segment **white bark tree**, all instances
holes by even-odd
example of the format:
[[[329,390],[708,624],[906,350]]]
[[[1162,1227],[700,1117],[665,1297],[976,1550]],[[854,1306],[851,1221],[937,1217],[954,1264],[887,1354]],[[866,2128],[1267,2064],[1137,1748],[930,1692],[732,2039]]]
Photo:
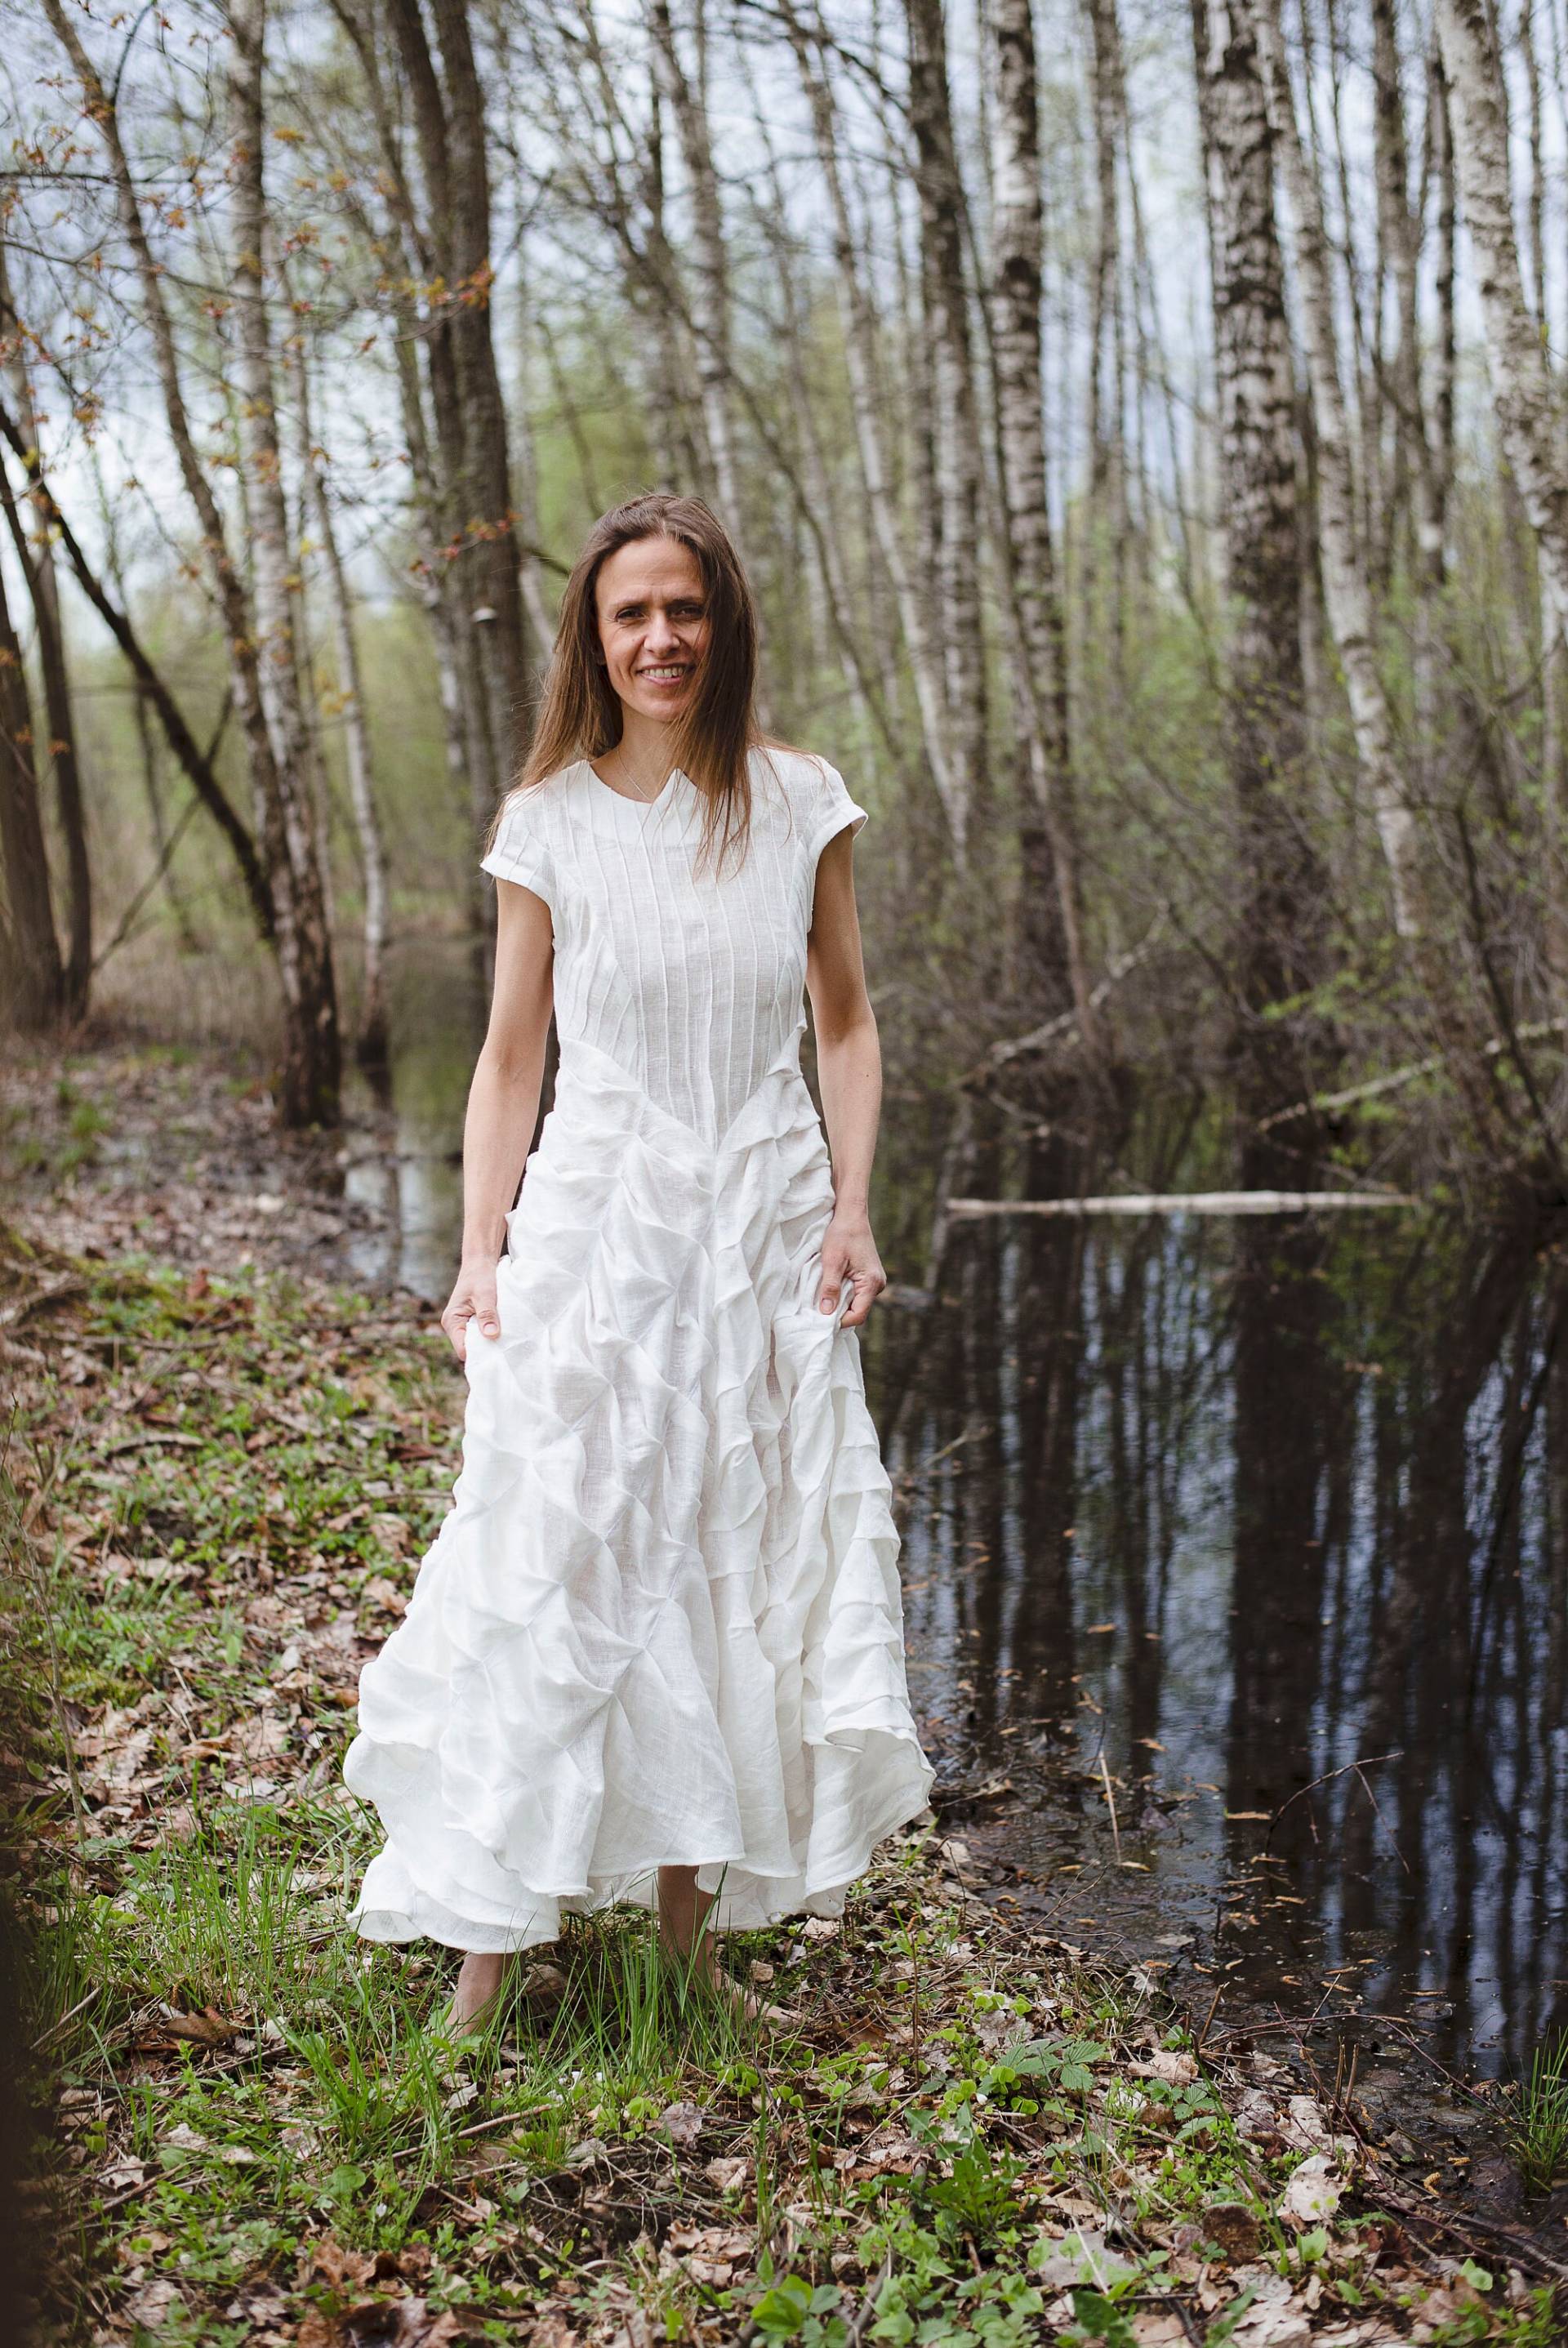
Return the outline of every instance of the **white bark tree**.
[[[326,456],[315,440],[310,363],[302,328],[293,340],[291,354],[301,442],[301,464],[312,530],[322,556],[322,584],[332,632],[335,673],[335,714],[343,726],[346,771],[359,855],[364,895],[362,994],[356,1047],[361,1060],[374,1066],[386,1060],[388,1041],[386,963],[389,927],[389,887],[352,601],[341,553],[327,476]]]
[[[235,337],[235,386],[240,407],[241,475],[249,525],[256,679],[272,751],[271,782],[262,819],[275,889],[290,911],[279,926],[279,955],[287,994],[309,1010],[314,1028],[310,1076],[318,1092],[317,1115],[300,1121],[336,1122],[341,1070],[335,970],[311,783],[313,747],[309,716],[302,700],[293,624],[292,588],[298,551],[292,542],[276,408],[272,318],[264,255],[268,238],[263,86],[267,0],[232,0],[226,17],[233,39],[228,93],[232,171],[232,298]]]
[[[965,196],[953,129],[944,0],[904,0],[909,38],[909,104],[921,221],[924,321],[934,374],[933,438],[937,552],[933,575],[947,707],[948,735],[966,819],[986,803],[989,788],[985,664],[980,573],[982,530],[981,448],[964,255]]]
[[[1372,602],[1357,524],[1357,490],[1350,423],[1340,373],[1330,259],[1320,186],[1303,147],[1280,32],[1278,0],[1249,0],[1274,137],[1288,200],[1301,327],[1315,423],[1319,552],[1329,626],[1343,669],[1360,769],[1389,874],[1395,926],[1401,938],[1414,938],[1424,926],[1417,827],[1400,768],[1392,714],[1380,672]]]
[[[729,273],[722,200],[713,151],[707,104],[707,12],[699,0],[692,12],[696,59],[689,72],[683,58],[667,0],[650,0],[650,24],[663,93],[674,119],[691,205],[693,261],[691,318],[696,344],[700,403],[717,498],[727,526],[739,545],[743,541],[741,484],[733,411]]]
[[[1273,142],[1253,20],[1244,0],[1193,0],[1193,28],[1211,230],[1219,453],[1229,616],[1225,729],[1227,760],[1241,827],[1239,869],[1243,891],[1235,939],[1243,1001],[1253,1014],[1315,984],[1325,968],[1322,876],[1308,830],[1305,803],[1305,730],[1300,626],[1302,587],[1295,394],[1274,200]],[[1261,1032],[1247,1062],[1245,1091],[1257,1106],[1301,1078]]]
[[[1563,459],[1557,400],[1549,376],[1541,333],[1526,299],[1511,202],[1506,103],[1486,0],[1437,0],[1435,21],[1441,51],[1461,209],[1470,237],[1499,427],[1507,457],[1537,541],[1550,604],[1552,632],[1561,638],[1568,624],[1568,465]]]
[[[276,956],[284,1014],[280,1111],[286,1125],[334,1124],[338,1120],[341,1061],[334,972],[305,771],[279,762],[279,745],[291,736],[286,720],[274,731],[272,685],[261,648],[264,628],[231,549],[229,530],[199,452],[161,267],[149,239],[137,182],[122,137],[117,107],[62,0],[44,0],[45,13],[80,83],[84,103],[105,149],[121,229],[129,247],[179,473],[200,526],[202,553],[222,620],[234,706],[245,744],[261,863],[266,878],[270,940]],[[259,276],[264,203],[261,76],[264,15],[259,0],[248,0],[231,20],[236,39],[228,109],[236,149],[235,221],[240,278],[234,289],[242,378],[257,385],[270,370],[264,291]],[[276,428],[267,388],[262,416],[250,419],[245,471],[267,463],[266,436],[276,448]],[[277,616],[276,561],[269,582],[270,620]],[[282,596],[286,632],[286,561]],[[258,549],[261,568],[273,558]]]
[[[1460,207],[1470,233],[1500,436],[1538,548],[1542,592],[1543,693],[1556,690],[1568,644],[1568,460],[1564,455],[1558,396],[1548,372],[1542,327],[1532,315],[1525,294],[1511,201],[1506,96],[1487,0],[1437,0],[1436,14]],[[1568,868],[1557,755],[1549,721],[1544,780],[1545,901],[1548,954],[1556,998],[1568,1001]]]
[[[1014,702],[1035,812],[1022,837],[1025,901],[1021,931],[1046,992],[1063,994],[1075,1010],[1086,1051],[1097,1053],[1099,1040],[1084,938],[1067,688],[1066,634],[1049,512],[1041,353],[1043,235],[1038,118],[1038,70],[1031,0],[994,0],[990,14],[992,108],[991,314],[1006,588]]]
[[[915,571],[905,545],[887,452],[878,375],[876,319],[859,267],[852,220],[840,151],[837,113],[817,40],[789,0],[783,0],[788,27],[811,116],[815,145],[830,207],[838,292],[859,457],[877,547],[892,591],[912,674],[926,762],[945,813],[958,864],[965,861],[970,802],[966,783],[952,745],[941,666],[929,627]]]

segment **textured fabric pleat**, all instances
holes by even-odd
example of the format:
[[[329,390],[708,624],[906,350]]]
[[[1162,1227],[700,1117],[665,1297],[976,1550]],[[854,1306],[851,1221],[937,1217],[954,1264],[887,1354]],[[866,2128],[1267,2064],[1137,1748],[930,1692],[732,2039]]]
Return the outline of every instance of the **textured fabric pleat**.
[[[499,1339],[469,1331],[461,1473],[403,1621],[364,1673],[346,1782],[379,1810],[387,1839],[363,1882],[354,1921],[372,1940],[431,1937],[466,1950],[512,1950],[556,1938],[562,1912],[652,1898],[660,1864],[696,1865],[721,1930],[753,1927],[798,1911],[834,1914],[879,1839],[923,1807],[932,1777],[907,1703],[896,1532],[854,1333],[818,1306],[821,1245],[834,1203],[828,1149],[799,1061],[805,943],[816,855],[835,829],[862,818],[831,768],[778,761],[753,873],[722,897],[690,868],[694,787],[666,796],[678,819],[655,851],[642,827],[660,815],[620,801],[584,769],[502,832],[487,867],[544,895],[555,925],[560,1073],[498,1268]],[[615,934],[628,874],[641,926]]]

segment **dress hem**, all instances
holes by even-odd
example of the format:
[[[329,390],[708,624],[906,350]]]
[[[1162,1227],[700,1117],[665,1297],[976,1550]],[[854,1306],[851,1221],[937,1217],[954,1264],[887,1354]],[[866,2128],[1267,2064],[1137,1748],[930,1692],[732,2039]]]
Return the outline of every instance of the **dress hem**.
[[[408,1879],[413,1900],[398,1907],[356,1904],[346,1920],[358,1937],[376,1945],[400,1945],[422,1939],[468,1953],[516,1954],[554,1944],[565,1915],[596,1915],[618,1906],[655,1907],[658,1869],[667,1866],[692,1866],[702,1871],[736,1869],[756,1884],[792,1880],[781,1872],[748,1866],[743,1855],[731,1852],[701,1859],[666,1857],[620,1870],[596,1893],[593,1882],[569,1890],[524,1886],[542,1910],[555,1910],[555,1930],[538,1921],[524,1927],[488,1926],[462,1920],[446,1902]],[[847,1892],[866,1870],[879,1844],[927,1809],[934,1774],[915,1738],[897,1737],[919,1755],[923,1785],[890,1804],[887,1814],[856,1839],[850,1859],[823,1881],[804,1883],[799,1892],[783,1903],[741,1902],[720,1887],[707,1895],[715,1900],[709,1928],[719,1934],[765,1930],[796,1914],[841,1912]],[[401,1862],[394,1840],[382,1856]]]

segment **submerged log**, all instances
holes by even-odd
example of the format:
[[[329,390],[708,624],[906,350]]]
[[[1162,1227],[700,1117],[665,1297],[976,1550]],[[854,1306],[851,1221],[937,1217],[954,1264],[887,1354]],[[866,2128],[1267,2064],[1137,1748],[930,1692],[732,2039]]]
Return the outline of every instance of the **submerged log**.
[[[1381,1209],[1411,1209],[1423,1203],[1412,1195],[1389,1192],[1298,1192],[1267,1189],[1166,1194],[1120,1194],[1067,1199],[1019,1200],[949,1198],[944,1203],[948,1216],[974,1218],[1022,1214],[1073,1218],[1173,1214],[1247,1215],[1296,1214]]]

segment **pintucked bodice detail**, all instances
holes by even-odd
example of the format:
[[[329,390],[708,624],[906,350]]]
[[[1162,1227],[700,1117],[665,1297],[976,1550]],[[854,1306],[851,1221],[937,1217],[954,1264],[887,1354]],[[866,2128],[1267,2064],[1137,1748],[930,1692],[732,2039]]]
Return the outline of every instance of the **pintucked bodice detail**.
[[[717,1148],[769,1074],[798,1046],[803,1014],[806,948],[819,854],[835,832],[867,819],[833,767],[800,753],[752,753],[753,812],[746,855],[698,858],[704,808],[699,789],[677,768],[651,804],[614,793],[584,760],[512,797],[484,870],[531,889],[550,905],[554,931],[554,1007],[562,1060],[581,1043],[611,1059],[665,1113]]]

